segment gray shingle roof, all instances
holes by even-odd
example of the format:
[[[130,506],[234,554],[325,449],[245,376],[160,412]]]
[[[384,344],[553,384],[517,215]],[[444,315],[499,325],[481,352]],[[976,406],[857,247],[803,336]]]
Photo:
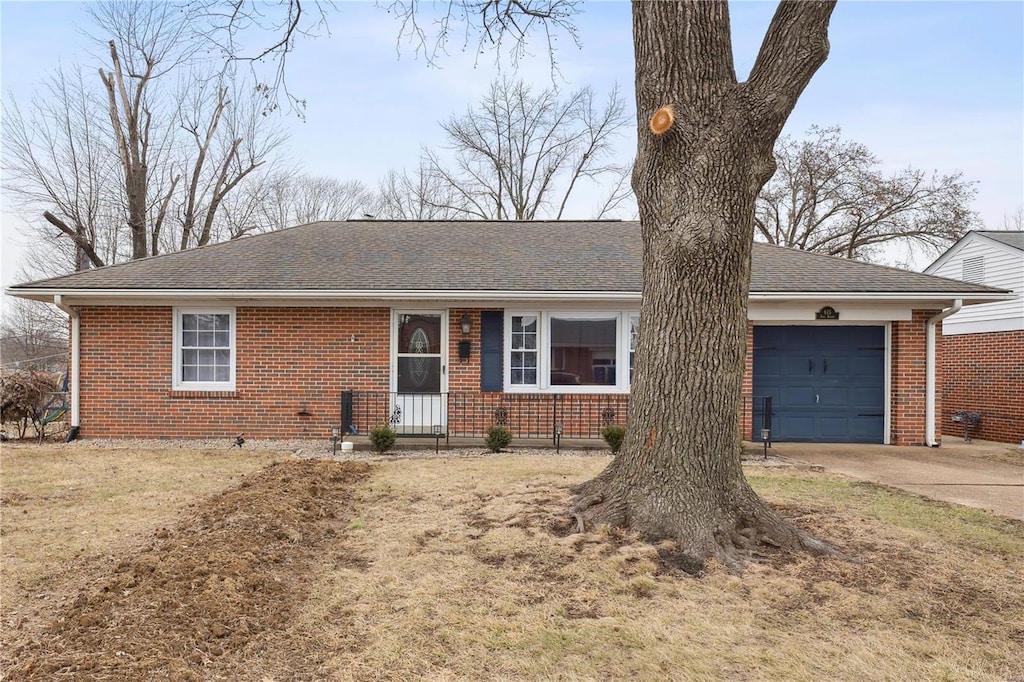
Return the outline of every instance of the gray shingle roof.
[[[1009,246],[1024,251],[1024,231],[979,231],[978,233]]]
[[[159,256],[11,287],[11,293],[29,290],[142,290],[363,291],[370,290],[567,292],[639,292],[641,288],[641,240],[638,222],[588,221],[483,222],[477,221],[347,221],[315,223],[186,251]],[[993,288],[907,271],[756,243],[753,254],[752,292],[785,292],[992,293]]]

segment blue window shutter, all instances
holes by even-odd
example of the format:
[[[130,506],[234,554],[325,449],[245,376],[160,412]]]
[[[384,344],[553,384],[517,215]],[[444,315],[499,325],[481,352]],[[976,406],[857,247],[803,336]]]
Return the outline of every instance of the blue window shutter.
[[[503,323],[504,315],[503,311],[486,311],[481,311],[481,330],[480,351],[481,355],[480,386],[482,391],[501,391],[503,382]]]

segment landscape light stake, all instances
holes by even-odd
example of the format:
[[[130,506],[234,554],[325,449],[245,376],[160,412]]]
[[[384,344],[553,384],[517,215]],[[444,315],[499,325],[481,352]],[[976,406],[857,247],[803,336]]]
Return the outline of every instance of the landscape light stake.
[[[340,426],[335,426],[331,429],[333,448],[333,456],[336,457],[337,451],[337,444],[339,439],[340,433]]]
[[[560,453],[560,441],[563,431],[563,424],[560,422],[556,422],[554,425],[554,432],[556,448],[556,454]]]
[[[439,454],[439,440],[441,436],[442,432],[442,425],[433,425],[433,432],[435,439],[435,454]]]

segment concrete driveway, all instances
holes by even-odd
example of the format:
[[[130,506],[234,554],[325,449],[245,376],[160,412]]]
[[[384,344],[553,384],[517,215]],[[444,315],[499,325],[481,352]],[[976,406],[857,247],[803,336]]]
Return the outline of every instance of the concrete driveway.
[[[977,441],[968,444],[959,439],[944,437],[940,448],[837,444],[775,443],[772,449],[774,454],[791,460],[822,466],[828,471],[843,474],[857,479],[894,487],[935,499],[991,511],[998,515],[1024,521],[1024,452],[1012,445]]]

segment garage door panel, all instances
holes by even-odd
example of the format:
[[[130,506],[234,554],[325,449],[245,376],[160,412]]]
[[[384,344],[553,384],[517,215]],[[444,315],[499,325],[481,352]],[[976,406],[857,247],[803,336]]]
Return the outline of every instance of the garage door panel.
[[[781,364],[781,375],[786,376],[795,377],[803,375],[806,376],[811,375],[813,370],[813,359],[808,355],[800,354],[802,355],[786,356],[780,358]]]
[[[791,386],[783,386],[779,392],[779,407],[790,408],[801,408],[810,407],[815,404],[815,389],[811,386]]]
[[[821,398],[818,402],[818,408],[825,409],[832,407],[846,407],[850,401],[850,391],[848,387],[844,386],[837,386],[835,387],[821,387],[818,394]]]
[[[879,382],[882,382],[884,378],[884,355],[879,352],[878,357],[864,356],[857,356],[852,359],[853,374],[862,376],[865,381],[869,380],[873,378]]]
[[[884,387],[879,386],[877,387],[854,387],[849,390],[850,397],[849,402],[850,407],[858,409],[859,411],[868,410],[877,410],[880,406],[884,404]]]
[[[784,435],[784,439],[789,441],[809,440],[814,440],[815,422],[815,418],[810,415],[804,416],[787,414],[780,419],[773,420],[773,434],[777,428],[779,433]],[[774,439],[779,440],[783,439],[773,435]]]

